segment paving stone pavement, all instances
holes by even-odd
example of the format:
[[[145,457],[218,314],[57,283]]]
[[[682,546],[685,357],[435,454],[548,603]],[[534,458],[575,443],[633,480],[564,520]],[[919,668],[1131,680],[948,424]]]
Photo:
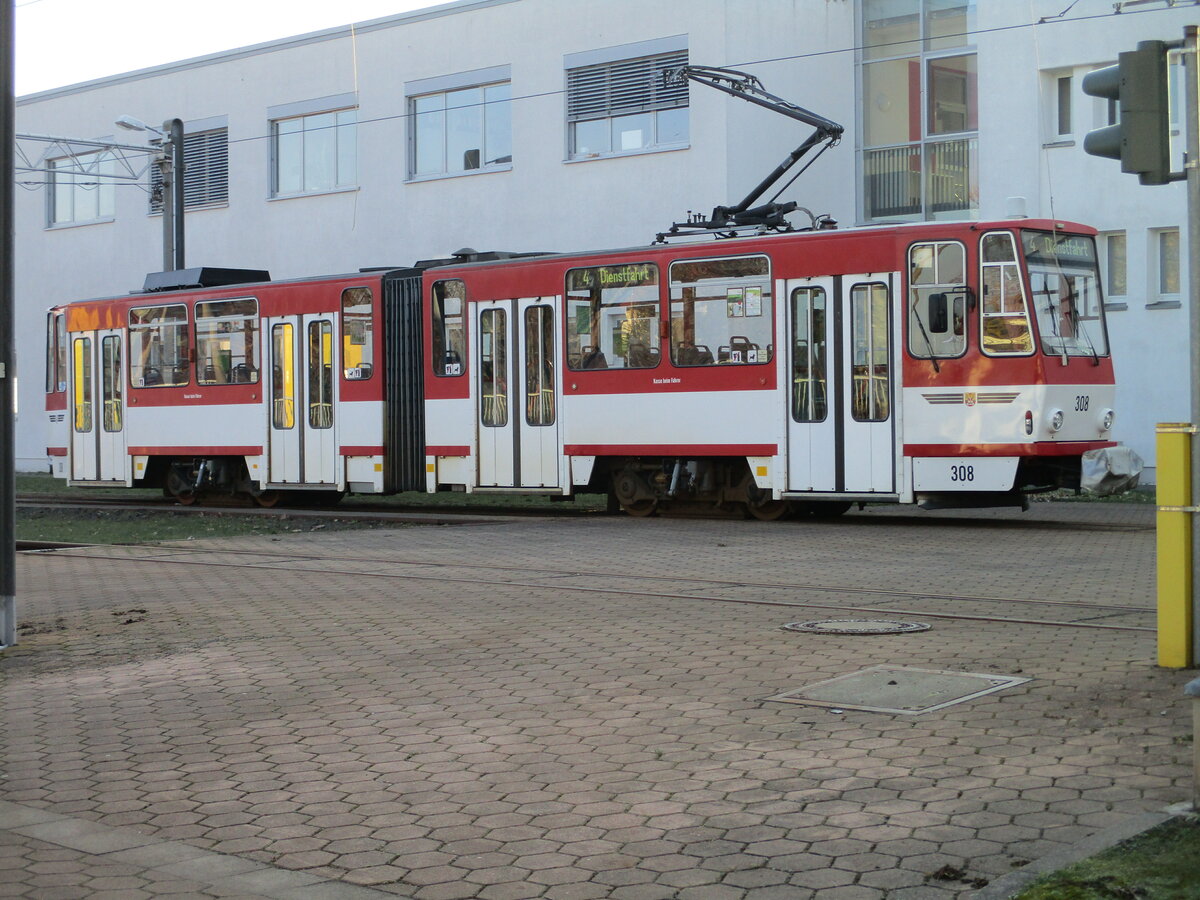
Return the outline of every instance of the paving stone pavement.
[[[939,513],[869,508],[829,523],[673,519],[529,519],[466,527],[412,527],[18,555],[20,643],[0,656],[0,897],[411,897],[420,900],[825,898],[954,898],[1104,830],[1189,797],[1190,718],[1181,688],[1195,674],[1154,667],[1154,511],[1151,505],[1052,503],[1016,510]],[[1025,677],[1028,683],[926,714],[899,715],[774,703],[767,697],[878,664]],[[804,634],[781,629],[788,621],[884,616],[932,624],[922,633],[886,636]]]

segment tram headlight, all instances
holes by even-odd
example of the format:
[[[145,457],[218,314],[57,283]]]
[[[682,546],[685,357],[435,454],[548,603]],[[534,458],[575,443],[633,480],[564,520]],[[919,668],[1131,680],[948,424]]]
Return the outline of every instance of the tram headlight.
[[[1052,432],[1058,432],[1063,427],[1065,420],[1065,413],[1060,409],[1054,409],[1049,416],[1049,427]]]
[[[1115,412],[1111,409],[1106,409],[1102,414],[1099,422],[1101,431],[1104,432],[1111,430],[1115,420]]]

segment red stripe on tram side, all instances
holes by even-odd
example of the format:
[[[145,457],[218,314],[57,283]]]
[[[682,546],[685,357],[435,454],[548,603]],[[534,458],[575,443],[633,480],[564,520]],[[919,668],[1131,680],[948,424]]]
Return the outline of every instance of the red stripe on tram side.
[[[904,455],[911,457],[953,457],[974,456],[978,457],[1043,456],[1067,456],[1078,455],[1090,450],[1116,446],[1116,442],[1106,441],[1092,442],[1041,442],[1022,444],[905,444],[903,450]]]
[[[470,455],[470,447],[466,446],[440,445],[430,445],[425,447],[425,455],[429,456],[446,457],[466,457]]]
[[[183,456],[258,456],[263,454],[263,446],[181,446],[149,447],[128,447],[127,452],[130,456],[152,455],[159,456],[169,455]]]
[[[574,456],[679,456],[683,455],[700,456],[740,456],[771,457],[778,454],[778,446],[773,444],[719,445],[628,445],[580,444],[564,446],[564,454]]]
[[[372,445],[363,445],[361,446],[342,446],[339,450],[340,455],[347,456],[377,456],[384,454],[384,447],[381,445],[376,446]]]
[[[48,456],[53,457],[65,457],[69,454],[67,448],[63,447],[48,447],[46,451]]]

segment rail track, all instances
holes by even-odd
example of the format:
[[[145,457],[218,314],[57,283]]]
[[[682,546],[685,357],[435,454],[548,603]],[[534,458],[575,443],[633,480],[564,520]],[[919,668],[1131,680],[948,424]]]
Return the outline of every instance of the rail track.
[[[198,566],[234,569],[310,569],[315,577],[384,579],[399,582],[433,581],[474,586],[521,588],[534,591],[570,589],[572,593],[768,607],[826,613],[1037,625],[1049,627],[1111,631],[1154,632],[1154,608],[1146,606],[1011,596],[952,594],[855,585],[718,579],[588,570],[580,568],[537,567],[375,556],[339,557],[336,561],[322,555],[254,549],[170,546],[124,546],[120,555],[83,546],[71,550],[72,556],[107,560],[117,565]],[[747,590],[756,596],[734,596]]]
[[[272,516],[312,516],[371,521],[408,518],[414,515],[431,515],[466,517],[582,517],[608,515],[607,510],[593,504],[578,506],[570,502],[551,502],[538,505],[493,504],[405,503],[388,506],[386,501],[364,503],[349,501],[334,506],[301,504],[290,506],[260,507],[249,501],[202,502],[186,505],[176,503],[172,498],[149,495],[143,498],[115,497],[81,497],[39,493],[16,495],[16,506],[22,508],[65,509],[106,509],[178,514],[222,514]]]

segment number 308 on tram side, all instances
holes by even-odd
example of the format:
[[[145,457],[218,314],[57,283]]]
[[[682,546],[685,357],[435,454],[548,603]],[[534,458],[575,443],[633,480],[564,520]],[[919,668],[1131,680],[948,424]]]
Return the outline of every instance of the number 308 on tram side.
[[[520,492],[562,496],[601,491],[634,516],[683,505],[741,509],[758,518],[842,512],[854,502],[918,503],[926,507],[1022,505],[1028,493],[1079,485],[1082,460],[1114,452],[1114,382],[1092,229],[1072,223],[1025,219],[820,230],[599,252],[552,254],[463,253],[401,269],[280,282],[188,269],[183,286],[67,305],[49,313],[47,383],[52,469],[73,483],[159,486],[185,503],[207,493],[245,493],[266,504],[287,496],[332,500],[344,494],[412,491]]]

